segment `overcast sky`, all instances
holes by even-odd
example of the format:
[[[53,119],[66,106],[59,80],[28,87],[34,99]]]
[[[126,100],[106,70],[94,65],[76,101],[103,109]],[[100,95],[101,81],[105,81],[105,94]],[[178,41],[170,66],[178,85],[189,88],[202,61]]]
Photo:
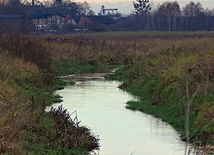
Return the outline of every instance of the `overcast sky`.
[[[106,9],[107,8],[117,8],[119,13],[125,14],[129,14],[134,11],[133,5],[133,1],[136,1],[134,0],[74,0],[77,2],[82,2],[87,1],[90,5],[92,10],[95,11],[96,15],[99,11],[100,13],[101,6],[104,5]],[[199,1],[202,5],[204,8],[208,8],[210,9],[214,8],[214,0],[182,0],[178,0],[177,1],[180,5],[182,7],[186,4],[187,4],[191,1],[195,2],[196,4]],[[167,1],[173,2],[177,0],[175,0],[150,0],[150,2],[154,3],[156,6],[159,2],[160,4]]]

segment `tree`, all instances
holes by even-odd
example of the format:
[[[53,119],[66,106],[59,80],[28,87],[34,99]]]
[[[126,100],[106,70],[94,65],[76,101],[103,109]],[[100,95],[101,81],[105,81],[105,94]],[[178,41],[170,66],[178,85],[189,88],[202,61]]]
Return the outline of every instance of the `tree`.
[[[204,11],[205,19],[205,30],[213,31],[214,29],[214,9],[209,10],[211,9],[207,9]]]
[[[176,24],[177,26],[176,22],[177,24],[176,20],[178,16],[179,17],[181,14],[180,6],[179,6],[178,2],[174,1],[176,2],[165,2],[161,5],[160,6],[157,12],[163,19],[166,19],[166,23],[168,23],[168,24],[164,26],[168,27],[168,31],[175,30],[176,30]]]
[[[5,6],[5,14],[20,14],[21,10],[21,4],[19,0],[8,0],[8,2]]]
[[[204,10],[201,3],[199,2],[195,4],[192,0],[188,5],[187,3],[183,9],[183,11],[182,11],[185,16],[194,17],[192,16],[197,16],[203,13],[204,11]]]
[[[137,15],[142,17],[141,20],[142,18],[142,23],[145,28],[143,29],[148,29],[148,20],[147,15],[151,9],[151,5],[149,4],[149,0],[136,0],[136,2],[133,2],[134,8],[135,9],[134,13],[137,14]]]
[[[72,15],[72,16],[75,20],[79,20],[79,19],[82,14],[82,8],[81,3],[77,3],[70,0],[66,0],[61,3],[54,3],[49,6],[45,6],[46,12],[45,12],[46,14],[51,13],[57,14],[68,15]]]
[[[73,2],[69,2],[71,3],[66,3],[64,4],[65,10],[64,8],[65,13],[64,14],[72,15],[74,19],[79,20],[79,19],[81,15],[81,5],[77,3]]]
[[[202,16],[204,16],[204,10],[201,3],[200,2],[196,3],[195,4],[192,0],[190,3],[186,4],[182,11],[183,14],[186,18],[186,30],[189,30],[189,28],[192,30],[200,29],[200,25],[203,25],[201,21],[203,21],[203,17]],[[201,19],[198,18],[202,17]]]
[[[84,2],[80,4],[82,13],[82,15],[95,15],[94,11],[91,9],[91,7],[88,2],[84,1],[86,2]]]
[[[137,0],[137,2],[133,2],[135,10],[135,13],[138,14],[147,14],[151,9],[151,7],[149,3],[149,0]]]

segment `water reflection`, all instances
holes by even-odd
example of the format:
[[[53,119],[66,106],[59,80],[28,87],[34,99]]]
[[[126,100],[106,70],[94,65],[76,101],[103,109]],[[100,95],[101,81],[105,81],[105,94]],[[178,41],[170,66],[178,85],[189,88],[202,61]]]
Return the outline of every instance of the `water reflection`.
[[[185,144],[179,140],[179,136],[170,125],[161,121],[161,120],[146,114],[139,112],[135,112],[125,109],[125,103],[130,100],[136,99],[131,95],[117,88],[120,83],[116,81],[105,81],[102,74],[94,74],[87,74],[68,77],[66,79],[74,79],[77,83],[73,86],[69,86],[64,89],[57,92],[63,97],[63,105],[71,113],[76,110],[78,113],[78,117],[81,121],[81,124],[91,128],[95,135],[99,135],[101,147],[99,154],[102,155],[175,155],[184,155]]]

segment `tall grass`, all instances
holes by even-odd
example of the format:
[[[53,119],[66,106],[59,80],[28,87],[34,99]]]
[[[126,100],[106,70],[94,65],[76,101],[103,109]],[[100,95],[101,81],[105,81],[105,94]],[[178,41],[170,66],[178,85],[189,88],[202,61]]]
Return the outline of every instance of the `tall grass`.
[[[118,79],[123,81],[123,83],[120,87],[136,95],[140,96],[140,101],[134,102],[128,102],[127,108],[138,110],[155,115],[172,124],[181,134],[183,139],[189,139],[192,141],[199,141],[203,145],[213,145],[213,136],[214,126],[212,117],[213,117],[214,112],[212,107],[214,89],[213,85],[214,67],[213,38],[208,38],[195,38],[168,40],[150,40],[151,45],[147,44],[147,50],[142,49],[142,54],[138,53],[139,56],[137,61],[133,60],[133,63],[117,71],[113,77],[109,76],[108,78]],[[188,116],[190,137],[185,135],[186,110],[190,101],[191,96],[194,96],[189,107]],[[145,46],[147,40],[140,44]],[[185,86],[188,81],[188,87]]]
[[[56,75],[50,70],[50,62],[51,58],[45,46],[36,38],[29,37],[16,40],[17,38],[5,36],[5,38],[1,38],[0,45],[0,114],[0,154],[12,154],[16,155],[25,154],[57,154],[61,151],[68,153],[76,153],[80,154],[98,148],[98,139],[95,138],[88,129],[84,128],[84,133],[79,131],[83,130],[83,127],[72,127],[72,120],[67,120],[71,123],[66,123],[67,125],[60,129],[61,122],[55,122],[62,117],[66,121],[67,115],[52,115],[52,111],[48,112],[45,112],[46,106],[52,104],[55,96],[53,92],[58,82]],[[66,132],[75,133],[81,133],[84,138],[81,139],[81,143],[77,143],[76,145],[66,145],[63,141],[65,137],[59,137],[58,132],[65,133],[67,142],[74,140],[75,142],[79,141],[81,137],[76,137],[75,141],[70,134]],[[95,140],[91,144],[92,140]]]
[[[1,67],[0,70],[1,74],[0,83],[0,112],[0,137],[1,141],[0,150],[1,153],[22,154],[25,153],[20,142],[20,137],[24,136],[22,125],[28,122],[33,117],[34,113],[27,108],[26,104],[30,104],[30,102],[23,92],[19,86],[23,83],[29,82],[36,78],[40,76],[39,72],[36,66],[30,63],[26,63],[20,59],[14,58],[12,60],[8,54],[2,53],[0,56]]]

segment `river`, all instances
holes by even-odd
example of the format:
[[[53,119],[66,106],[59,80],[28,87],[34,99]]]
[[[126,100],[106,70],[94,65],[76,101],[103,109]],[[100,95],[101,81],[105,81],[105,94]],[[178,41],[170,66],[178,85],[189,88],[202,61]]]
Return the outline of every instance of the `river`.
[[[106,73],[84,73],[66,77],[67,81],[69,78],[77,83],[73,86],[66,86],[65,89],[57,91],[56,93],[63,97],[63,103],[53,105],[56,107],[62,104],[70,113],[77,111],[78,117],[81,121],[80,125],[83,125],[91,129],[94,134],[99,136],[101,148],[100,148],[99,155],[184,155],[185,149],[185,143],[180,140],[179,135],[170,125],[150,115],[140,112],[135,112],[125,109],[126,101],[135,100],[137,98],[118,88],[121,82],[113,81],[106,81],[103,77]]]

